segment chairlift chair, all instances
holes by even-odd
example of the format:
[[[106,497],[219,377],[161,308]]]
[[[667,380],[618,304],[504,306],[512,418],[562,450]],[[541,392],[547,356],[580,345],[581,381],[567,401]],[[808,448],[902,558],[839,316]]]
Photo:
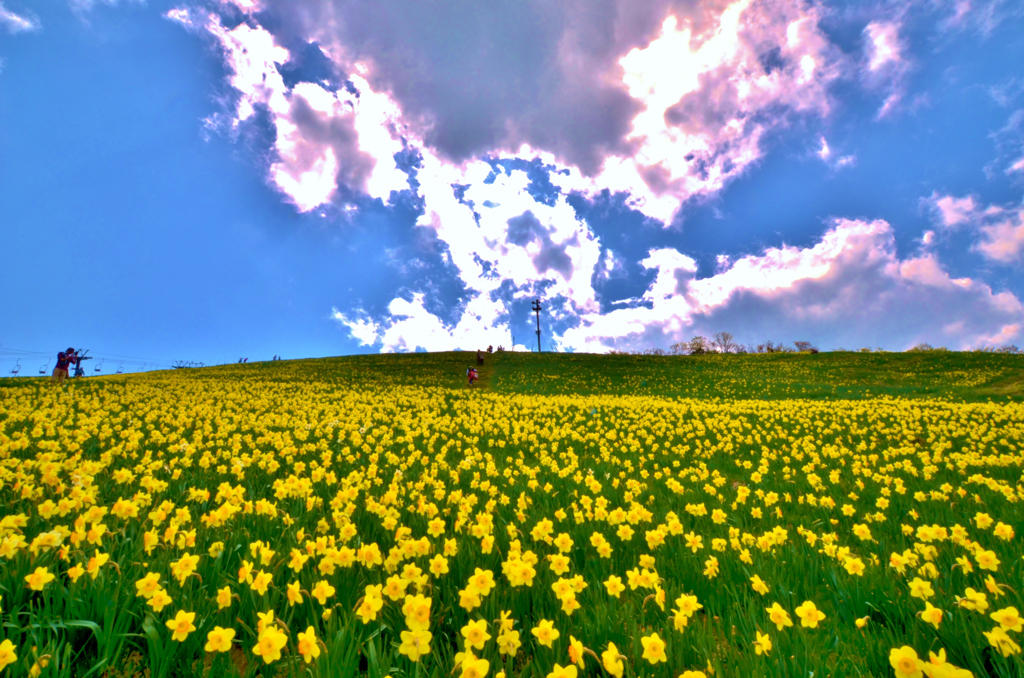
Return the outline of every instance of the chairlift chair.
[[[94,374],[98,374],[101,372],[104,360],[101,360],[101,362],[95,366],[94,370]]]
[[[20,361],[20,357],[17,361],[16,365],[12,368],[10,372],[12,376],[18,376],[19,373],[21,369]]]
[[[44,365],[40,367],[39,372],[40,375],[44,375],[47,373],[48,369],[49,361],[47,361]]]
[[[75,367],[73,377],[77,378],[82,377],[86,374],[82,365],[81,359],[84,359],[88,353],[88,349],[83,350],[79,356],[80,360],[75,364]]]
[[[116,369],[116,374],[123,374],[123,360],[118,366],[117,371]]]

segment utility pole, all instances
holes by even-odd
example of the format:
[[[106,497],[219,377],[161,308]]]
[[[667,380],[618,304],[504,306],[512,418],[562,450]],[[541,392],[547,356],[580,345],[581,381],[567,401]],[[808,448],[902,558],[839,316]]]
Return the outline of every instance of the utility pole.
[[[538,353],[542,352],[541,341],[541,332],[539,320],[539,315],[542,308],[540,301],[537,299],[532,302],[532,310],[536,313],[537,330],[536,330],[538,346]]]

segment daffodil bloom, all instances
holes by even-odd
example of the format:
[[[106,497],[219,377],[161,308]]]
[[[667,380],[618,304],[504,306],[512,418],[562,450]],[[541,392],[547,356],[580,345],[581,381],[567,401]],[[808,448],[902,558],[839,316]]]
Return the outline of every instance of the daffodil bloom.
[[[990,614],[990,618],[997,622],[1004,631],[1008,631],[1021,632],[1024,627],[1024,622],[1015,607],[1007,607]]]
[[[171,563],[172,574],[178,581],[180,586],[184,586],[184,581],[195,571],[201,557],[197,555],[193,556],[187,552],[178,560]]]
[[[922,678],[922,663],[919,659],[915,650],[908,646],[903,646],[891,650],[889,658],[890,664],[895,671],[896,678]]]
[[[254,567],[254,564],[248,561],[243,560],[243,563],[238,572],[237,578],[239,582],[251,583],[252,579],[251,573]]]
[[[943,610],[934,607],[927,601],[925,610],[919,613],[922,620],[930,624],[937,629],[939,626],[943,618]]]
[[[499,633],[504,633],[513,629],[514,621],[511,617],[511,611],[503,610],[500,614],[500,620],[495,620],[499,625]]]
[[[661,639],[657,633],[654,633],[649,636],[642,637],[641,642],[644,649],[642,657],[653,665],[659,662],[667,662],[667,657],[665,652],[666,646],[665,642]]]
[[[428,570],[434,575],[439,576],[449,572],[448,559],[440,554],[436,554],[430,561]]]
[[[80,577],[85,573],[85,568],[80,564],[76,564],[67,570],[67,573],[72,582],[77,582]]]
[[[606,671],[616,678],[622,678],[624,666],[622,661],[623,657],[614,643],[609,643],[608,648],[602,654],[602,664]]]
[[[173,601],[163,588],[159,588],[149,599],[147,603],[153,610],[159,613],[168,605]]]
[[[983,613],[987,610],[989,606],[986,595],[970,587],[966,589],[964,597],[957,596],[958,605],[963,608]]]
[[[750,579],[753,590],[761,595],[765,595],[769,592],[769,588],[765,582],[757,575],[755,575]]]
[[[383,606],[382,589],[382,585],[368,585],[365,590],[365,594],[361,602],[358,606],[356,611],[364,625],[376,619],[378,613]]]
[[[180,642],[186,639],[189,633],[197,629],[193,623],[196,614],[191,612],[186,612],[179,610],[174,618],[166,622],[166,627],[172,631],[172,639]]]
[[[227,652],[231,650],[235,634],[235,630],[230,628],[226,629],[216,625],[208,634],[207,641],[204,649],[208,652]]]
[[[467,623],[461,630],[461,634],[465,640],[467,646],[479,650],[483,650],[485,642],[491,638],[486,629],[487,625],[485,620],[478,620]]]
[[[8,639],[6,639],[0,643],[0,672],[7,666],[16,662],[18,658],[14,644]]]
[[[331,597],[335,594],[336,590],[330,583],[325,580],[321,580],[316,584],[311,592],[311,596],[317,599],[321,606],[326,605],[327,598]]]
[[[500,654],[514,657],[517,653],[521,643],[519,631],[510,629],[499,634],[496,640],[499,647]]]
[[[989,632],[983,632],[990,645],[995,648],[1005,657],[1021,653],[1021,648],[1006,632],[1002,627],[995,627]]]
[[[287,643],[287,635],[272,624],[259,633],[256,646],[253,649],[253,654],[261,658],[266,665],[281,658],[281,651]]]
[[[934,595],[934,590],[933,590],[930,582],[915,577],[910,583],[910,596],[926,600]]]
[[[432,634],[424,628],[400,632],[401,644],[398,651],[414,662],[418,662],[420,657],[430,653],[430,643],[432,639]]]
[[[136,582],[137,593],[137,597],[151,598],[160,587],[160,574],[151,572]]]
[[[270,610],[266,612],[258,612],[257,634],[261,633],[267,628],[274,625],[275,621],[275,614],[273,610]]]
[[[785,627],[793,625],[790,615],[776,602],[769,608],[767,608],[771,622],[776,624],[778,630],[782,631]]]
[[[570,634],[570,642],[568,652],[571,662],[580,668],[584,668],[584,647],[582,643]]]
[[[217,591],[217,599],[218,609],[223,609],[230,606],[232,597],[230,586],[225,586]]]
[[[273,575],[270,573],[261,570],[255,575],[249,587],[258,594],[262,595],[266,594],[268,587],[272,583]]]
[[[553,622],[542,618],[532,630],[532,634],[536,637],[539,643],[551,649],[553,641],[561,635],[553,626]]]
[[[101,553],[97,550],[96,550],[93,557],[89,559],[86,569],[92,579],[95,580],[99,573],[100,568],[109,561],[109,554]]]
[[[479,596],[486,597],[495,586],[493,574],[490,570],[483,570],[477,567],[474,574],[470,578],[468,587],[477,592]]]
[[[555,663],[553,669],[545,678],[577,678],[578,673],[576,666],[570,664],[564,667],[557,663]]]
[[[51,581],[55,579],[55,575],[51,574],[45,567],[37,567],[35,571],[24,577],[27,587],[35,591],[42,591],[45,586]]]
[[[772,648],[772,644],[770,638],[766,635],[757,630],[756,635],[756,639],[754,643],[755,649],[755,653],[759,655],[763,654],[767,655]]]
[[[607,580],[604,583],[609,595],[615,598],[619,598],[620,594],[624,591],[626,587],[622,582],[621,578],[613,575]]]
[[[319,656],[321,651],[319,645],[313,626],[308,626],[305,632],[301,632],[297,634],[297,650],[307,664]]]
[[[993,551],[987,551],[980,548],[975,554],[975,559],[980,569],[994,571],[998,571],[998,567],[1000,562],[996,555]]]
[[[795,613],[801,620],[802,627],[816,628],[819,622],[825,619],[826,615],[817,609],[812,601],[806,601],[795,609]]]
[[[489,660],[473,657],[475,658],[468,658],[462,661],[460,678],[483,678],[487,675],[489,668]]]
[[[287,597],[289,602],[289,606],[292,606],[296,604],[300,604],[303,602],[303,598],[301,594],[300,583],[298,582],[293,582],[288,584],[286,588],[287,592]]]

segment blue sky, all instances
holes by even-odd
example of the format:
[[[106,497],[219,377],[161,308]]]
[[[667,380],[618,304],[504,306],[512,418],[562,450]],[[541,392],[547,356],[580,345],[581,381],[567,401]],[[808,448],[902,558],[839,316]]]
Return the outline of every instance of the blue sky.
[[[808,340],[825,349],[867,346],[901,350],[920,342],[959,348],[1024,343],[1024,66],[1024,14],[1019,3],[972,0],[829,3],[777,0],[550,3],[488,4],[262,0],[114,2],[1,0],[0,22],[0,283],[5,307],[0,327],[0,373],[8,373],[19,355],[28,373],[66,345],[89,347],[108,371],[183,360],[218,362],[374,352],[533,345],[531,299],[544,300],[545,349],[596,351],[661,347],[698,335],[728,330],[742,343]]]

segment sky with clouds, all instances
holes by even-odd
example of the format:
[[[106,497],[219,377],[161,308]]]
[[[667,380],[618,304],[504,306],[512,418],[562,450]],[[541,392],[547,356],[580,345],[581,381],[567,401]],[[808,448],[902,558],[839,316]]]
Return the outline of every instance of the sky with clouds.
[[[372,352],[536,346],[531,301],[541,299],[544,350],[593,351],[663,348],[696,335],[730,331],[740,343],[810,341],[824,349],[869,347],[903,350],[922,341],[956,349],[1024,342],[1024,10],[1017,0],[895,0],[883,2],[780,0],[591,0],[410,3],[406,0],[0,0],[0,281],[5,309],[0,325],[0,372],[8,372],[20,350],[47,353],[73,343],[128,369],[183,360],[217,362]]]

